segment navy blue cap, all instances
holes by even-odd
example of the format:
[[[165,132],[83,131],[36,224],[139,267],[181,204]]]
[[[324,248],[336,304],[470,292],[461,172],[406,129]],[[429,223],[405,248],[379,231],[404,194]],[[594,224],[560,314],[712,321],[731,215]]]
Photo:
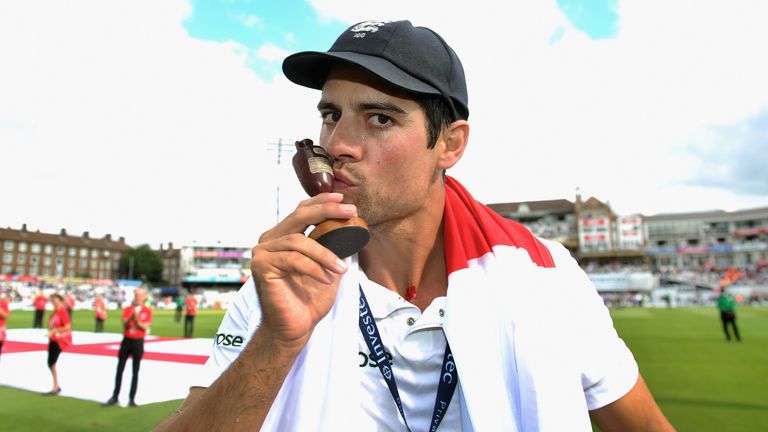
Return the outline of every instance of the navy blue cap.
[[[283,72],[288,79],[297,84],[314,89],[321,89],[331,67],[339,63],[356,65],[372,73],[388,83],[410,92],[440,96],[449,106],[454,119],[467,119],[469,114],[466,82],[462,64],[453,49],[435,32],[425,27],[415,27],[408,21],[365,21],[352,26],[342,33],[327,52],[306,51],[290,55],[283,61]]]

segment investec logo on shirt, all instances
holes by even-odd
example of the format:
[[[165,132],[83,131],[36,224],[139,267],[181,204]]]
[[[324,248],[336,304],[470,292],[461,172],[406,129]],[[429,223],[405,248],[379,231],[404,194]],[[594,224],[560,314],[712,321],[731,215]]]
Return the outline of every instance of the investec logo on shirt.
[[[242,336],[237,336],[229,334],[221,333],[215,334],[215,339],[214,343],[217,345],[239,347],[243,345],[244,339]]]

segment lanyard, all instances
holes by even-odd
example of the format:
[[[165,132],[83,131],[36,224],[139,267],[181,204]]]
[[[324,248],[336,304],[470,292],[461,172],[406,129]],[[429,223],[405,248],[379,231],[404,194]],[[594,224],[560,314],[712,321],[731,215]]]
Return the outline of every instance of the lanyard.
[[[367,300],[361,286],[360,287],[359,320],[360,329],[370,352],[376,356],[375,360],[382,375],[389,389],[393,399],[402,417],[408,431],[411,431],[406,419],[394,374],[390,362],[386,356],[376,322],[370,312]],[[430,423],[430,431],[436,431],[446,412],[458,382],[458,374],[449,345],[446,340],[446,346],[432,419]]]

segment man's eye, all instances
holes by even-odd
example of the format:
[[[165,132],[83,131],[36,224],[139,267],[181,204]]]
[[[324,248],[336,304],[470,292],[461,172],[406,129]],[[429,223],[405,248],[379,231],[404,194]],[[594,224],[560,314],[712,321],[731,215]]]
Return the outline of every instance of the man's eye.
[[[381,114],[376,114],[372,116],[372,120],[376,126],[384,126],[388,125],[392,122],[391,118],[385,115]]]
[[[338,122],[338,119],[339,121],[341,115],[337,112],[324,112],[326,113],[321,113],[321,118],[326,122]]]

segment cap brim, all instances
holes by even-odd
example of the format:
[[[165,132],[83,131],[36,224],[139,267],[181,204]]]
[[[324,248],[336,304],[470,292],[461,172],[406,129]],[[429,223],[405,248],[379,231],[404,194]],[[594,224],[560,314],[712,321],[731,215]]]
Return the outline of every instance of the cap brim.
[[[310,51],[297,53],[289,56],[283,62],[283,72],[288,79],[296,84],[321,90],[330,68],[339,63],[344,63],[358,66],[368,71],[394,86],[417,93],[441,95],[441,92],[434,87],[412,76],[383,58],[352,52],[314,52]]]

